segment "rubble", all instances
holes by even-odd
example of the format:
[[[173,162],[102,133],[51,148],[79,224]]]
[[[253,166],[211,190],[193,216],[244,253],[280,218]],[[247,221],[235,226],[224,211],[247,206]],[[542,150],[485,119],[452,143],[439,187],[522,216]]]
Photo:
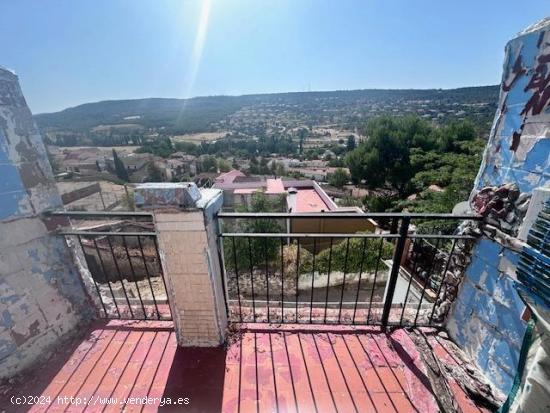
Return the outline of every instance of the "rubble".
[[[519,186],[515,183],[509,183],[494,187],[484,187],[473,195],[471,202],[472,209],[479,214],[484,217],[484,224],[491,228],[495,228],[503,233],[513,237],[517,236],[520,225],[528,207],[531,195],[526,193],[520,193]],[[497,232],[491,229],[489,237]]]
[[[477,238],[484,235],[505,247],[519,252],[523,247],[523,242],[516,238],[520,227],[529,205],[531,194],[521,193],[516,183],[508,183],[496,187],[488,186],[474,193],[470,203],[472,210],[483,217],[483,221],[464,221],[457,230],[457,235],[469,235]],[[442,323],[456,298],[465,270],[470,262],[471,250],[474,244],[471,240],[457,240],[438,296],[433,320]]]

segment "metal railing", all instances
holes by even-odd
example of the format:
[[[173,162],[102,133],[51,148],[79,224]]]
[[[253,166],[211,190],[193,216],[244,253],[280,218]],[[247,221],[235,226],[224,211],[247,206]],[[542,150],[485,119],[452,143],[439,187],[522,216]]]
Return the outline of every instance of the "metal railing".
[[[68,242],[72,243],[77,257],[85,259],[90,275],[82,274],[82,279],[92,299],[96,304],[99,317],[110,319],[159,320],[172,320],[165,280],[160,261],[152,214],[144,212],[112,212],[61,211],[49,213],[51,217],[71,219],[63,224],[69,228],[60,229],[57,233],[67,238]]]
[[[219,245],[223,265],[229,321],[243,323],[283,323],[424,326],[436,326],[442,323],[435,315],[446,287],[444,280],[459,243],[474,242],[474,237],[454,234],[454,230],[462,220],[480,220],[480,216],[443,214],[319,213],[298,214],[288,213],[219,213],[220,226]],[[346,220],[370,219],[387,222],[387,228],[376,227],[359,232],[351,231],[345,233],[326,230],[327,221],[337,222],[336,228],[345,226]],[[318,232],[300,232],[300,226],[307,222],[306,226],[325,228]]]

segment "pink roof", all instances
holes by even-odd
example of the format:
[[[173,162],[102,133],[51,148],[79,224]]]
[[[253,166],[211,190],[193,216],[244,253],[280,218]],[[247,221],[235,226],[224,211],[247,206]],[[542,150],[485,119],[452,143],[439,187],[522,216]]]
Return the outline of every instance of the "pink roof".
[[[247,176],[239,170],[235,170],[235,169],[228,172],[220,174],[219,176],[215,178],[216,183],[217,182],[224,183],[232,183],[235,179],[235,178],[240,176],[242,177]]]
[[[316,212],[329,211],[330,209],[323,200],[317,192],[313,189],[299,189],[296,194],[296,203],[294,212]]]
[[[266,179],[267,187],[266,193],[269,194],[279,194],[284,193],[286,192],[283,183],[281,179],[277,179]]]

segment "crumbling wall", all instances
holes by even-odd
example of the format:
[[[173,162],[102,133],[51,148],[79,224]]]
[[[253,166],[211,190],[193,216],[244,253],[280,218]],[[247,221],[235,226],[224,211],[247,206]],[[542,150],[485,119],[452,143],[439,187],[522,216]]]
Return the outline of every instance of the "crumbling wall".
[[[504,184],[516,184],[519,192],[531,194],[535,188],[550,185],[550,19],[546,19],[525,30],[506,45],[499,105],[472,196],[471,203],[479,201],[483,194],[482,189],[488,186],[498,187]],[[505,394],[510,390],[517,366],[520,349],[526,325],[522,318],[524,306],[515,289],[515,270],[519,255],[501,233],[489,234],[474,247],[471,262],[465,272],[457,299],[454,303],[448,318],[447,325],[450,335],[477,363],[491,381]],[[514,219],[507,220],[504,210],[500,227],[514,240],[522,220]]]
[[[62,202],[57,191],[42,139],[35,125],[20,88],[17,77],[11,72],[0,67],[0,378],[8,377],[29,366],[60,340],[72,332],[79,323],[89,318],[91,314],[86,295],[64,239],[49,233],[50,223],[41,218],[41,213],[47,209],[61,208]]]

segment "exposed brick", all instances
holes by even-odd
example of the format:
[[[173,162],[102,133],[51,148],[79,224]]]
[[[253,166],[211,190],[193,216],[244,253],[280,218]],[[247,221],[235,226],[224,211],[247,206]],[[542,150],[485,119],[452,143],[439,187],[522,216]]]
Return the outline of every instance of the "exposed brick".
[[[191,221],[186,222],[170,222],[156,223],[156,227],[158,231],[199,231],[204,228],[204,224],[201,222]]]
[[[192,211],[194,212],[189,212],[167,213],[159,212],[155,214],[155,219],[156,223],[171,222],[183,222],[192,221],[203,222],[204,220],[202,211]]]
[[[220,325],[216,311],[215,302],[216,298],[213,293],[212,278],[209,272],[212,265],[208,263],[209,257],[207,251],[210,246],[208,240],[202,212],[183,212],[178,214],[170,213],[155,214],[161,254],[172,299],[175,314],[173,314],[178,332],[178,344],[185,346],[215,346],[220,344]]]

